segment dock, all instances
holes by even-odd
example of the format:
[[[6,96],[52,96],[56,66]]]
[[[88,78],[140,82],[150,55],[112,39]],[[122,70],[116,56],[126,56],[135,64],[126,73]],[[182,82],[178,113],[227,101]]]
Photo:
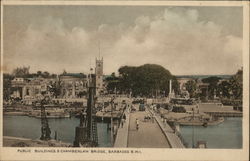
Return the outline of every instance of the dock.
[[[234,110],[233,106],[219,105],[221,104],[211,103],[201,103],[198,105],[200,112],[202,112],[213,116],[222,117],[241,117],[243,116],[243,112],[242,111]],[[194,105],[189,106],[185,105],[185,109],[188,109],[186,110],[191,111],[192,108],[196,108],[196,106]]]

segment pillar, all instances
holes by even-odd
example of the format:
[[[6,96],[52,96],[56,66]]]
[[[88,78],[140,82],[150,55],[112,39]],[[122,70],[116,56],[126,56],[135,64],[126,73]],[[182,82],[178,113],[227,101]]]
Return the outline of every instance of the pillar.
[[[24,99],[26,95],[26,90],[27,90],[25,85],[22,89],[22,99]]]
[[[169,95],[171,95],[172,91],[172,80],[170,78],[169,87]]]
[[[20,93],[19,88],[16,92],[16,97],[20,98]]]
[[[73,82],[72,87],[72,98],[75,98],[75,82]]]

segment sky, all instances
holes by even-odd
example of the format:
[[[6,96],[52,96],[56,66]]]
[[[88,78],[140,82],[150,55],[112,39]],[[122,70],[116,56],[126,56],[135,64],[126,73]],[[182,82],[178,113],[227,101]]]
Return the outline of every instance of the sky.
[[[64,69],[68,72],[77,72],[88,73],[90,68],[95,66],[95,59],[102,56],[104,60],[104,74],[110,74],[113,72],[117,72],[120,67],[126,65],[133,66],[137,66],[145,64],[157,64],[161,65],[170,71],[173,75],[188,75],[233,74],[242,67],[242,36],[243,16],[241,7],[202,7],[198,6],[194,7],[168,6],[45,6],[34,6],[4,6],[3,15],[3,54],[4,68],[5,72],[10,72],[17,67],[26,66],[30,66],[30,72],[43,71],[47,71],[51,73],[62,73]]]

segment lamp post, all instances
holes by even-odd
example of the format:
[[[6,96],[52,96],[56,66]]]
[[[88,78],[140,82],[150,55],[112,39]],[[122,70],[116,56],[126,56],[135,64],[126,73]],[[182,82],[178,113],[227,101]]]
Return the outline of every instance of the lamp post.
[[[43,140],[49,140],[52,138],[50,137],[51,131],[49,127],[48,121],[46,115],[45,106],[43,106],[49,102],[49,97],[47,96],[45,97],[40,100],[41,104],[41,135],[40,139]]]
[[[196,147],[194,145],[194,108],[192,108],[193,113],[192,118],[193,118],[192,121],[192,148]]]
[[[111,143],[112,147],[114,143],[114,137],[113,124],[113,111],[114,101],[115,97],[111,98]]]

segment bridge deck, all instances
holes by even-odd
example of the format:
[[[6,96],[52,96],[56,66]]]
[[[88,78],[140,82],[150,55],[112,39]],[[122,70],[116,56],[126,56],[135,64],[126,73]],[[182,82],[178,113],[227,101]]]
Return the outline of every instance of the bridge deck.
[[[150,113],[147,111],[140,111],[136,111],[130,114],[130,120],[128,136],[128,147],[148,148],[170,148],[170,146],[166,138],[162,132],[159,126],[156,121],[153,122],[152,120],[146,121],[144,121],[144,116],[148,115]],[[136,118],[139,119],[139,129],[137,132],[136,127]],[[136,109],[138,110],[138,106],[137,105]]]
[[[136,112],[134,112],[130,113],[126,111],[125,113],[127,118],[125,123],[124,123],[123,127],[119,127],[117,135],[117,137],[114,143],[114,147],[127,147],[148,148],[185,148],[179,137],[175,134],[173,130],[169,125],[162,122],[160,117],[159,115],[154,113],[152,110],[148,109],[145,111],[138,111],[138,106],[136,106]],[[150,115],[154,115],[154,119],[145,121],[144,117]],[[136,119],[140,120],[139,121],[139,130],[136,129]]]

